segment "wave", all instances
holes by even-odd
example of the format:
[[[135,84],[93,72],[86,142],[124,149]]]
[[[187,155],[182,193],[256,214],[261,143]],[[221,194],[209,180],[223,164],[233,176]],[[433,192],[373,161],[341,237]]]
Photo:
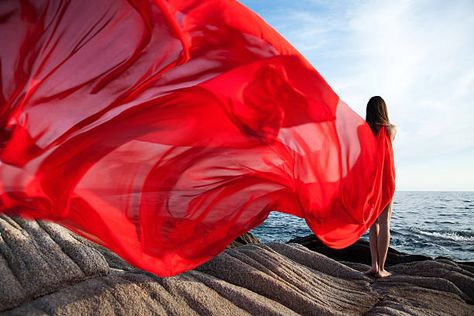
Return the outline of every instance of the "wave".
[[[470,233],[466,232],[446,231],[433,231],[423,230],[416,228],[410,228],[413,232],[422,234],[422,235],[439,238],[457,241],[460,242],[474,242],[474,235]]]
[[[471,207],[467,206],[455,206],[454,209],[458,209],[462,210],[467,209],[473,209]]]

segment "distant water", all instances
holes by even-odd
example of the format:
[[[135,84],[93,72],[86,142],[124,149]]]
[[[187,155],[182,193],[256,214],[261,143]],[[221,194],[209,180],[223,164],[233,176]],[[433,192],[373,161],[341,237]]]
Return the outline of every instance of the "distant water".
[[[391,221],[391,241],[390,246],[396,250],[413,254],[424,254],[432,257],[443,256],[459,261],[474,261],[474,192],[431,192],[409,191],[397,191],[395,195]],[[297,236],[305,236],[312,233],[304,219],[278,212],[272,212],[263,224],[249,231],[264,242],[273,241],[285,242]],[[368,240],[369,230],[361,238]]]

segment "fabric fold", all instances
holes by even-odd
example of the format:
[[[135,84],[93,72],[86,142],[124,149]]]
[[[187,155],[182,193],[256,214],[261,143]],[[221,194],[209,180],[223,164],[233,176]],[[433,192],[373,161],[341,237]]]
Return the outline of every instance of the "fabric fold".
[[[305,219],[312,230],[327,246],[343,249],[356,241],[373,223],[392,198],[396,188],[392,147],[385,128],[375,137],[363,119],[341,100],[315,68],[289,43],[260,17],[236,1],[221,0],[205,1],[116,0],[84,1],[41,0],[28,2],[10,0],[0,4],[0,35],[3,41],[0,57],[1,144],[0,155],[0,213],[53,221],[112,250],[132,264],[160,276],[171,276],[192,269],[213,258],[237,237],[263,223],[271,211],[285,212]]]

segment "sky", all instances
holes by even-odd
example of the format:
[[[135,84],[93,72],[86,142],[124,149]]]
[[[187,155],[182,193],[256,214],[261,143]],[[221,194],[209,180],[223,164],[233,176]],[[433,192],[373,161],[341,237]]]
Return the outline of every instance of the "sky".
[[[242,3],[255,12],[287,39],[294,47],[303,54],[326,80],[343,101],[364,118],[367,101],[372,95],[380,95],[386,101],[391,122],[397,126],[398,131],[394,144],[397,190],[442,191],[474,191],[474,0],[440,0],[395,1],[365,0],[360,1],[282,0],[243,0]]]

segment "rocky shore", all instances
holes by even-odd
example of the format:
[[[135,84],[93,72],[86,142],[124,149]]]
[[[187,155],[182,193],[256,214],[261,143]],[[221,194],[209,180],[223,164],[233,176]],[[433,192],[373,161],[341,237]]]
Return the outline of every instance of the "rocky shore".
[[[109,251],[82,238],[57,225],[40,221],[27,221],[0,215],[0,314],[7,315],[242,315],[474,315],[474,266],[470,263],[456,262],[444,257],[433,258],[406,254],[390,249],[386,268],[394,274],[390,278],[378,279],[362,275],[370,258],[368,244],[362,240],[343,250],[328,249],[313,236],[294,239],[288,243],[261,243],[249,234],[239,237],[230,247],[210,261],[195,269],[174,277],[162,278],[134,268]]]

